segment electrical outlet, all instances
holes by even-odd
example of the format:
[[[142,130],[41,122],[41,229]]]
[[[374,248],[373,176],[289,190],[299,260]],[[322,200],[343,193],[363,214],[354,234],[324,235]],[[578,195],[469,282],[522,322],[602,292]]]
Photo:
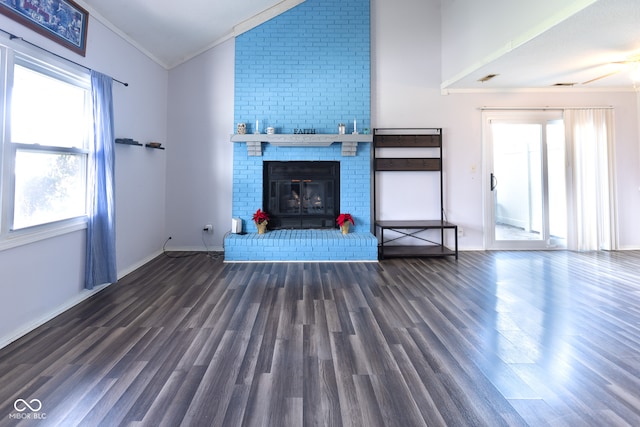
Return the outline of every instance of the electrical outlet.
[[[212,224],[206,224],[205,226],[204,224],[203,231],[206,231],[210,233],[213,232],[213,228]]]

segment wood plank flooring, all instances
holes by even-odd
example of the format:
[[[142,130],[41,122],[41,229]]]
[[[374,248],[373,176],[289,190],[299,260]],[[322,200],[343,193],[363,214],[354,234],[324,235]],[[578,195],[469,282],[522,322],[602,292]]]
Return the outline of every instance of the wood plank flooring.
[[[203,253],[181,258],[160,257],[0,351],[0,426],[26,425],[49,426],[443,426],[640,426],[640,252],[463,252],[458,259],[390,259],[377,263],[292,263],[226,264]]]

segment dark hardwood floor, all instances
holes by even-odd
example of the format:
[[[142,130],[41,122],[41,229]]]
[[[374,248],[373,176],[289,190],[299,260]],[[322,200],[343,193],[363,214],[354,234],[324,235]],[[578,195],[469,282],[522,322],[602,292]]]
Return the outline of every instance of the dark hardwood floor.
[[[458,259],[391,259],[376,263],[292,263],[226,264],[203,253],[181,258],[160,257],[0,351],[0,425],[117,426],[446,426],[640,426],[640,252],[463,252]]]

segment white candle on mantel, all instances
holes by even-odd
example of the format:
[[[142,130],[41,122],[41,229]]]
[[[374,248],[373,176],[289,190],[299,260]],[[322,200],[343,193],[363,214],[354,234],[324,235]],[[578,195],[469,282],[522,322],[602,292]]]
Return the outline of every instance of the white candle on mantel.
[[[256,120],[255,133],[260,133],[259,130],[259,120]]]
[[[356,120],[354,117],[354,133],[357,133],[357,127]]]

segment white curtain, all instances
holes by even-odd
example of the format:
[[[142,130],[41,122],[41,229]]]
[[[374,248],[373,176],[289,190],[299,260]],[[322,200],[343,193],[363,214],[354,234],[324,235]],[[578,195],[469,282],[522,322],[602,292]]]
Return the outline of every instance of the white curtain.
[[[564,121],[566,134],[568,203],[569,224],[568,235],[568,249],[581,251],[596,250],[617,250],[617,241],[615,200],[613,117],[613,109],[593,109],[568,109],[564,111]]]

